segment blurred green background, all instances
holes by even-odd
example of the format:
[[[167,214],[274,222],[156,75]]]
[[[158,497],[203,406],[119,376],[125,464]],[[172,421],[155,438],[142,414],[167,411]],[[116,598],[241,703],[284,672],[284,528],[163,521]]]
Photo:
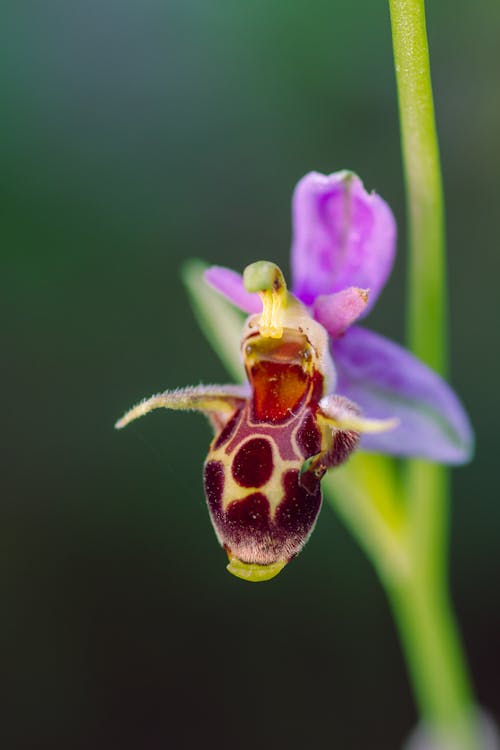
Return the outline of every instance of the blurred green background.
[[[226,380],[226,374],[198,331],[178,277],[182,261],[194,256],[239,269],[264,256],[288,269],[291,191],[307,170],[354,169],[393,206],[401,232],[396,270],[369,322],[373,328],[402,342],[404,334],[404,202],[387,2],[167,0],[12,0],[0,10],[2,270],[3,457],[0,544],[3,748],[176,748],[333,747],[345,750],[397,749],[417,718],[387,604],[371,567],[329,507],[324,507],[315,533],[302,556],[271,583],[253,587],[228,575],[204,505],[200,473],[211,432],[199,415],[156,413],[120,434],[113,431],[114,420],[140,398],[167,387]],[[432,0],[427,5],[448,214],[453,382],[469,408],[478,435],[475,463],[455,471],[451,551],[453,592],[480,702],[500,717],[498,431],[498,215],[500,106],[498,46],[500,7],[497,1],[443,3]]]

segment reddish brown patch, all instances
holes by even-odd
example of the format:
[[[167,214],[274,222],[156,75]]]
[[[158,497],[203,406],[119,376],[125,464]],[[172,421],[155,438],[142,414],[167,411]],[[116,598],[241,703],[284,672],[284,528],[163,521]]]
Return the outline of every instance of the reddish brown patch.
[[[238,543],[254,534],[260,535],[264,532],[268,532],[270,522],[269,503],[264,494],[258,492],[250,495],[243,499],[233,501],[226,509],[225,517],[225,521],[231,530],[231,539],[233,543]]]
[[[299,537],[305,542],[314,525],[321,506],[321,498],[320,483],[316,479],[316,488],[310,487],[310,491],[299,484],[299,471],[290,469],[283,477],[283,484],[285,492],[285,497],[276,510],[275,525],[282,533]]]
[[[298,429],[296,438],[298,446],[301,451],[304,458],[308,458],[320,452],[321,446],[321,433],[316,423],[313,413],[309,411]]]
[[[208,504],[212,512],[219,513],[224,487],[224,467],[221,462],[212,460],[207,462],[204,469],[204,484],[205,492]]]
[[[284,364],[271,361],[257,361],[252,367],[250,373],[251,382],[254,390],[252,403],[254,419],[273,423],[277,423],[289,418],[294,411],[298,408],[308,391],[309,379],[299,364]]]
[[[271,476],[273,468],[273,457],[271,445],[267,439],[261,438],[253,438],[244,444],[238,451],[233,460],[232,469],[232,473],[235,480],[241,487],[261,487],[268,481]]]

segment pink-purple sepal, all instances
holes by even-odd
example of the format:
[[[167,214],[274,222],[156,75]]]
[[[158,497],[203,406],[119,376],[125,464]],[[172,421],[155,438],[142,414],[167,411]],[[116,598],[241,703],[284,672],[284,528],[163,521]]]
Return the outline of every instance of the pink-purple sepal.
[[[260,312],[262,308],[262,304],[257,293],[248,293],[243,284],[243,279],[242,275],[230,269],[219,266],[211,266],[205,272],[204,277],[207,283],[224,296],[237,307],[245,312],[252,314]]]
[[[351,287],[329,295],[320,295],[314,301],[312,306],[313,316],[328,332],[334,340],[343,335],[346,331],[365,311],[369,297],[369,291],[355,287]]]
[[[342,171],[328,175],[310,172],[299,181],[294,191],[292,208],[293,220],[293,237],[291,258],[294,294],[306,305],[311,305],[318,296],[338,292],[351,286],[370,289],[370,298],[364,313],[368,313],[374,304],[391,271],[395,255],[396,225],[391,209],[379,195],[365,191],[361,179],[351,172]]]
[[[363,415],[369,418],[399,417],[400,423],[395,429],[375,435],[362,435],[360,447],[368,451],[423,458],[447,464],[459,464],[467,462],[472,457],[474,442],[472,429],[464,408],[450,386],[439,376],[404,348],[371,331],[355,326],[331,346],[338,376],[337,392],[353,401],[361,407]]]

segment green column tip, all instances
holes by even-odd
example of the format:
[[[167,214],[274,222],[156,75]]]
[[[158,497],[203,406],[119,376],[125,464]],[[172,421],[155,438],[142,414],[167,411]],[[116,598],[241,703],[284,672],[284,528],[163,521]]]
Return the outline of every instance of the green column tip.
[[[257,261],[246,267],[243,273],[243,282],[246,290],[252,293],[270,291],[279,291],[286,290],[286,283],[281,269],[274,263],[267,261]]]

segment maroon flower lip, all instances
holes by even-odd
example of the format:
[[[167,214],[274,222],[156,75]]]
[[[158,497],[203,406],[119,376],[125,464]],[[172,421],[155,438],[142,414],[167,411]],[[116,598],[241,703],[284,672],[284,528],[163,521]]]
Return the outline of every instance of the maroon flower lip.
[[[321,506],[320,481],[312,474],[308,475],[308,481],[301,481],[300,469],[305,460],[320,450],[319,432],[311,413],[305,405],[291,423],[274,425],[272,431],[258,437],[247,437],[260,429],[253,420],[251,399],[245,406],[231,441],[232,449],[227,450],[227,443],[222,443],[216,438],[205,464],[204,475],[205,492],[211,518],[220,542],[231,556],[246,564],[266,566],[291,560],[301,549],[311,534]],[[289,457],[285,462],[280,458],[283,452]],[[289,448],[284,450],[285,442]]]
[[[313,530],[321,505],[320,481],[311,473],[308,481],[301,481],[300,471],[305,460],[321,451],[321,433],[315,419],[323,389],[323,378],[310,364],[310,355],[304,356],[307,346],[305,336],[285,330],[280,339],[254,339],[245,348],[247,370],[252,392],[243,407],[236,410],[218,436],[214,438],[204,469],[204,484],[210,515],[219,540],[233,564],[248,571],[252,565],[262,579],[265,572],[259,568],[283,566],[300,551]]]

